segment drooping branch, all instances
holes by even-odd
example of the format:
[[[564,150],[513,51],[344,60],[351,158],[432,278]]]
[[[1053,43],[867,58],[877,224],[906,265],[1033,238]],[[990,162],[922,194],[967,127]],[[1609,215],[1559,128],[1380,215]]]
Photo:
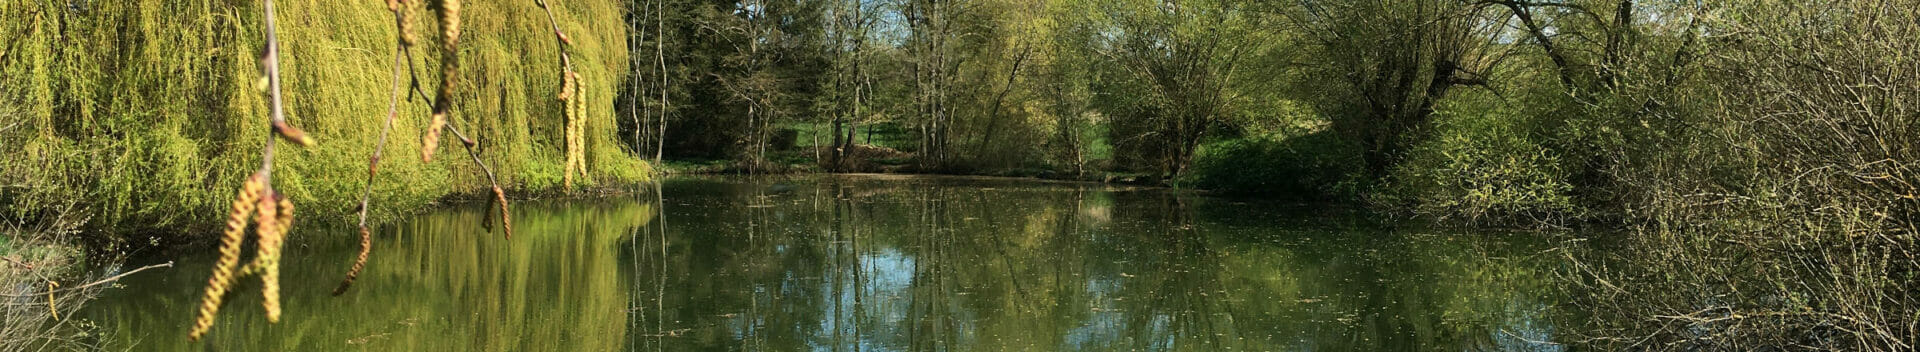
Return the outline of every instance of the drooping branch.
[[[562,67],[561,75],[562,87],[558,97],[563,103],[564,133],[566,153],[565,168],[563,182],[566,188],[572,189],[574,176],[579,175],[585,178],[584,138],[583,134],[585,115],[584,85],[580,80],[580,76],[575,70],[567,49],[573,43],[558,25],[557,20],[548,4],[541,0],[535,0],[536,5],[545,12],[556,40],[557,55]]]
[[[505,237],[510,239],[512,234],[509,204],[496,174],[479,156],[477,142],[447,120],[453,106],[452,99],[458,72],[457,44],[459,35],[459,4],[457,0],[443,0],[439,9],[439,18],[442,30],[442,83],[433,101],[428,103],[432,117],[423,147],[423,160],[430,162],[432,151],[437,145],[441,130],[453,133],[474,163],[488,179],[493,198],[500,208]],[[413,66],[411,47],[415,42],[412,23],[412,2],[420,0],[389,0],[389,8],[395,14],[398,42],[392,77],[389,112],[374,154],[369,161],[368,184],[364,190],[359,212],[359,230],[361,234],[361,248],[357,259],[346,277],[333,293],[336,297],[349,289],[367,260],[371,245],[371,233],[368,227],[368,216],[372,186],[391,126],[399,111],[399,98],[403,90],[400,85],[402,61],[404,62],[409,80],[409,102],[413,94],[428,96],[421,87],[417,71]],[[492,223],[488,218],[483,224]]]
[[[284,114],[279,64],[279,48],[272,0],[264,0],[263,5],[266,39],[266,48],[260,61],[267,83],[270,107],[269,125],[271,130],[262,150],[262,164],[259,170],[245,181],[233,204],[219,251],[221,255],[215,265],[189,336],[190,340],[198,340],[211,328],[225,295],[236,277],[257,274],[262,278],[263,305],[269,322],[277,322],[281,314],[278,279],[279,261],[286,231],[293,223],[293,202],[272,188],[271,183],[274,149],[277,139],[282,138],[303,146],[309,146],[315,142],[302,131],[287,124]],[[235,273],[249,212],[255,216],[258,255],[242,271]]]
[[[381,159],[395,119],[398,113],[399,99],[402,89],[400,83],[403,52],[414,43],[409,17],[411,5],[401,0],[388,0],[389,11],[394,13],[395,24],[400,32],[396,35],[393,66],[391,76],[391,89],[388,112],[384,119],[383,124],[372,155],[369,159],[367,179],[358,209],[358,227],[361,237],[358,255],[345,279],[332,293],[337,296],[346,292],[363,268],[370,253],[371,245],[371,234],[368,224],[371,195]]]

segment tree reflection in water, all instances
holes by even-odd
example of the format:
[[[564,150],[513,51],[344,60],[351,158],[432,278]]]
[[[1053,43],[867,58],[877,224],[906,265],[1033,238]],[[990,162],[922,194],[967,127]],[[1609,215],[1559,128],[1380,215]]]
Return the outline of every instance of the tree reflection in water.
[[[1549,270],[1559,263],[1537,236],[1443,232],[1380,226],[1358,215],[1307,206],[1227,200],[1162,190],[1002,179],[873,176],[808,176],[787,178],[674,178],[634,197],[592,201],[524,202],[515,213],[518,230],[511,243],[481,234],[479,205],[436,211],[378,231],[377,255],[353,293],[334,299],[323,284],[288,285],[286,321],[274,326],[244,319],[224,320],[200,347],[182,339],[197,285],[212,256],[188,256],[170,274],[145,276],[103,296],[85,315],[143,350],[563,350],[801,350],[834,351],[976,350],[1559,350],[1554,322],[1556,297]],[[284,267],[287,282],[328,283],[357,251],[353,239],[294,233]],[[228,309],[260,309],[253,305],[229,305]]]
[[[1450,233],[1376,226],[1352,214],[1277,204],[1246,203],[1153,190],[1078,184],[983,179],[864,176],[811,176],[795,178],[685,178],[669,181],[664,193],[673,222],[668,260],[642,266],[665,266],[647,294],[664,297],[664,308],[640,315],[667,326],[635,338],[636,349],[697,350],[752,349],[843,351],[942,350],[1366,350],[1443,349],[1466,350],[1558,350],[1549,309],[1555,300],[1544,267],[1550,259],[1531,256],[1545,246],[1520,235]]]

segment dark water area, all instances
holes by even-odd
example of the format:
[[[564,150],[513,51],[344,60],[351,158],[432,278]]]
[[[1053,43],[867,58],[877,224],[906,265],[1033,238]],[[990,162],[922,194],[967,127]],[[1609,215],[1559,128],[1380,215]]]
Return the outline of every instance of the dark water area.
[[[793,177],[687,177],[664,180],[659,192],[614,199],[516,202],[512,240],[481,228],[482,204],[438,210],[378,228],[367,270],[353,289],[338,298],[329,294],[353,260],[358,240],[341,234],[294,232],[281,269],[284,315],[277,325],[265,321],[257,279],[241,280],[204,342],[185,340],[215,255],[211,252],[176,259],[177,267],[128,277],[80,314],[107,336],[107,348],[146,351],[226,350],[571,351],[645,350],[970,351],[1134,350],[1189,351],[1563,350],[1563,299],[1551,280],[1559,259],[1542,236],[1394,226],[1354,213],[1308,205],[1231,200],[1149,188],[985,178],[818,175]]]

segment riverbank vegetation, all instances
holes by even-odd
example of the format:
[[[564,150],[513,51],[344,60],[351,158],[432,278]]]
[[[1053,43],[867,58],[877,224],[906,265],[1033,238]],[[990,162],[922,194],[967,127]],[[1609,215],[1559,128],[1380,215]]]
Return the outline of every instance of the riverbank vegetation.
[[[1880,0],[1804,6],[1758,1],[1575,0],[1571,1],[1081,1],[699,1],[635,0],[629,20],[646,49],[671,53],[635,77],[671,76],[672,85],[632,83],[624,101],[631,126],[667,126],[634,136],[636,144],[664,144],[667,157],[731,161],[733,171],[823,170],[1055,175],[1126,173],[1167,184],[1238,194],[1357,203],[1380,211],[1464,224],[1555,228],[1574,226],[1627,227],[1626,254],[1568,274],[1601,315],[1585,342],[1611,348],[1732,349],[1791,346],[1855,350],[1911,349],[1920,333],[1920,297],[1914,297],[1920,118],[1910,102],[1920,95],[1914,0]],[[894,129],[887,144],[858,142],[858,128],[878,125]],[[862,161],[847,156],[882,147],[898,152]]]
[[[1920,97],[1920,0],[1864,0],[1812,6],[1753,0],[1404,0],[1355,2],[1194,0],[630,0],[551,3],[531,1],[472,1],[467,7],[451,123],[479,139],[478,165],[499,165],[499,184],[520,192],[641,180],[655,164],[688,171],[753,173],[794,171],[964,173],[1146,182],[1238,195],[1353,204],[1387,214],[1458,224],[1537,228],[1600,227],[1624,230],[1603,241],[1571,241],[1553,252],[1574,262],[1560,273],[1590,318],[1575,323],[1575,342],[1607,349],[1742,350],[1772,348],[1911,350],[1920,342],[1920,256],[1920,110],[1910,102]],[[267,136],[265,96],[255,91],[262,40],[258,4],[251,1],[0,3],[0,112],[0,217],[16,229],[70,225],[76,239],[9,236],[0,255],[24,259],[41,244],[67,242],[97,252],[133,245],[205,241]],[[452,195],[488,192],[477,165],[388,158],[377,181],[360,173],[380,133],[394,29],[386,8],[305,0],[282,3],[287,119],[322,142],[282,153],[277,189],[303,206],[303,217],[346,220],[369,183],[378,216],[391,216]],[[427,95],[407,95],[392,133],[397,142],[429,139]],[[407,57],[406,66],[438,67],[439,57]],[[436,144],[394,143],[399,155]],[[427,83],[447,75],[419,69]]]

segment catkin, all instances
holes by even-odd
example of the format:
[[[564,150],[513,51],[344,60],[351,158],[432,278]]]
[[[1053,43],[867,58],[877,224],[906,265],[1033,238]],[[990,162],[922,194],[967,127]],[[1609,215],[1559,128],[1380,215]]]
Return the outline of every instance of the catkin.
[[[573,84],[573,94],[566,107],[569,117],[566,125],[568,138],[567,172],[569,177],[578,176],[584,179],[586,175],[585,150],[585,141],[586,137],[584,133],[587,114],[586,108],[587,104],[586,87],[582,77],[576,72],[569,71],[568,76]]]
[[[576,84],[576,122],[574,126],[575,144],[575,156],[576,170],[582,178],[586,178],[585,146],[586,142],[585,128],[586,126],[588,101],[586,85],[579,73],[575,70]]]
[[[333,291],[332,295],[337,296],[343,294],[353,283],[364,267],[369,255],[371,246],[371,236],[368,228],[363,225],[359,227],[361,236],[360,249],[356,260],[343,282]]]
[[[458,44],[461,30],[460,17],[461,6],[459,0],[443,0],[440,16],[441,26],[443,33],[442,43],[443,47],[441,96],[443,100],[450,99],[453,90],[458,80]]]
[[[52,319],[56,321],[60,320],[55,297],[55,289],[60,286],[55,281],[47,281],[47,287],[48,309]]]
[[[412,4],[418,1],[399,1],[399,9],[397,21],[399,22],[402,43],[404,47],[411,47],[417,44],[418,37],[413,22],[415,8]]]
[[[575,150],[575,131],[574,126],[579,117],[575,113],[575,104],[579,100],[577,96],[578,87],[575,75],[570,71],[562,71],[563,84],[560,99],[563,104],[563,129],[565,160],[563,175],[563,186],[569,190],[573,189],[573,179],[575,172],[574,154]]]
[[[574,76],[568,71],[562,71],[563,85],[561,91],[558,97],[558,100],[565,102],[570,100],[575,88]]]
[[[499,204],[501,216],[501,222],[507,239],[511,238],[512,233],[511,216],[507,200],[502,189],[496,185],[492,187],[495,197],[495,201]]]
[[[444,113],[434,112],[427,132],[423,137],[423,143],[421,151],[422,162],[431,163],[433,156],[436,152],[441,134],[441,131],[447,126],[447,118]]]
[[[247,224],[246,216],[253,212],[257,201],[265,187],[264,175],[256,174],[246,180],[233,203],[219,252],[220,256],[214,267],[193,327],[189,336],[190,340],[198,340],[211,328],[224,295],[231,286],[234,268],[237,264]]]
[[[457,42],[459,38],[461,30],[460,16],[461,4],[459,0],[442,0],[440,16],[440,22],[443,32],[443,42],[444,50],[451,52],[457,50]]]
[[[461,5],[458,0],[442,0],[439,19],[442,31],[442,70],[441,85],[434,105],[432,122],[424,138],[425,144],[422,149],[422,160],[430,163],[437,148],[440,136],[447,123],[447,116],[451,112],[453,92],[458,80],[458,43],[460,32],[460,15]]]
[[[281,233],[284,228],[280,222],[279,207],[282,203],[274,199],[279,195],[263,196],[257,208],[256,220],[258,224],[256,231],[258,238],[255,262],[259,273],[263,283],[263,304],[270,322],[277,322],[280,314],[277,278],[277,261],[281,243]]]

